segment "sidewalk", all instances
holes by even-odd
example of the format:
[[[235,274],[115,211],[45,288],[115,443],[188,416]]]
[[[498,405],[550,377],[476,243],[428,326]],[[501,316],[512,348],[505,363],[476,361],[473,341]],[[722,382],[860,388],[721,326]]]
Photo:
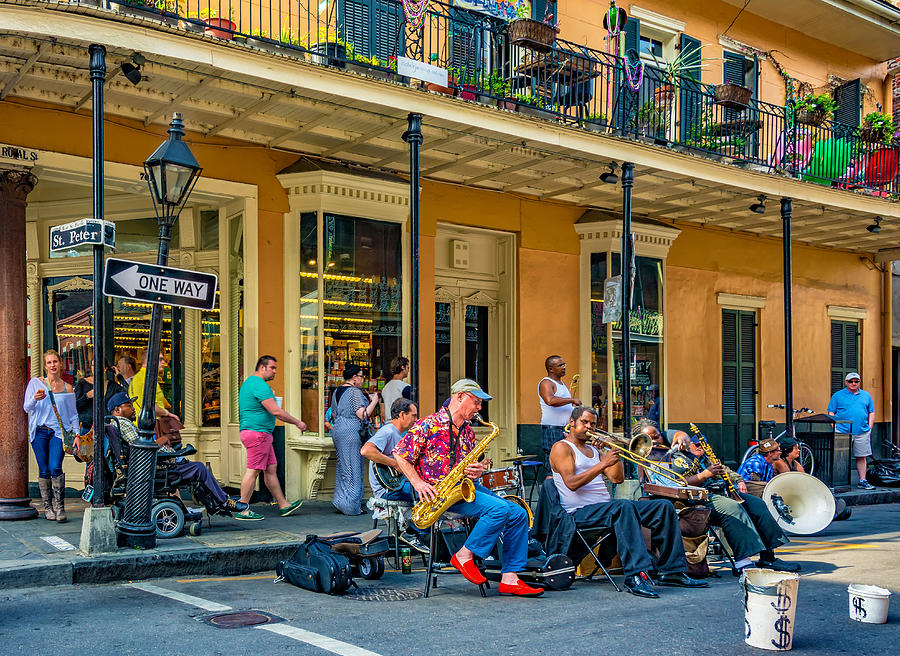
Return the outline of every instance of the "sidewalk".
[[[371,514],[350,517],[334,512],[329,501],[308,501],[292,516],[280,518],[274,505],[254,504],[252,509],[266,516],[263,521],[238,521],[227,517],[213,516],[211,529],[204,515],[202,535],[192,537],[185,532],[180,538],[157,541],[157,549],[142,551],[120,548],[117,553],[86,557],[78,551],[85,503],[79,499],[66,498],[68,521],[64,523],[49,522],[41,516],[36,520],[0,522],[0,589],[30,586],[104,582],[188,575],[236,575],[274,569],[275,563],[290,556],[308,534],[325,534],[348,530],[362,531],[373,528]],[[60,551],[42,538],[55,536],[73,545],[76,549]]]
[[[67,498],[68,523],[49,522],[42,516],[35,520],[0,523],[0,589],[31,586],[105,582],[177,576],[218,575],[238,575],[274,569],[275,563],[290,556],[308,534],[325,534],[348,530],[360,531],[372,528],[371,514],[350,517],[334,512],[330,501],[308,501],[292,516],[280,518],[274,505],[256,504],[252,508],[266,517],[263,521],[246,522],[218,516],[212,517],[212,528],[204,519],[203,532],[198,537],[185,534],[178,538],[158,541],[156,549],[145,551],[119,549],[117,553],[91,557],[84,556],[78,551],[83,513],[86,504],[79,499]],[[900,502],[900,489],[882,488],[871,492],[859,491],[854,487],[848,492],[836,495],[850,506]],[[55,536],[73,545],[76,549],[60,551],[42,538]]]

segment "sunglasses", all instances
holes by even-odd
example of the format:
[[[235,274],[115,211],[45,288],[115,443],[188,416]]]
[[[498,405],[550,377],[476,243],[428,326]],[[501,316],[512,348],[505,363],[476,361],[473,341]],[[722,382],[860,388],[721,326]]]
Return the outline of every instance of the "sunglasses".
[[[860,380],[853,379],[855,380],[846,381],[850,384],[859,384],[860,382]]]

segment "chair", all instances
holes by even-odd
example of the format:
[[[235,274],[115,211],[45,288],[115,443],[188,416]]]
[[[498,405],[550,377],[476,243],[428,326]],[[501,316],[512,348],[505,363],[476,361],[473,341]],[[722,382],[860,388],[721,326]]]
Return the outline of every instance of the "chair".
[[[553,83],[552,103],[553,102],[562,108],[575,108],[575,112],[577,120],[583,120],[586,106],[593,100],[594,92],[594,81],[591,77],[573,85],[567,85],[559,83]]]
[[[597,571],[602,571],[608,581],[613,585],[617,592],[621,590],[599,558],[596,550],[610,538],[614,538],[614,532],[611,527],[601,526],[583,529],[579,529],[575,524],[574,518],[563,508],[553,479],[546,479],[540,492],[533,536],[543,543],[546,552],[564,552],[577,563],[581,561],[586,554],[580,553],[582,545],[594,561],[595,567],[585,579],[592,580]],[[580,546],[573,550],[573,543]],[[570,530],[572,535],[568,536]]]
[[[426,581],[424,597],[428,598],[432,587],[437,587],[437,574],[459,574],[450,563],[450,557],[462,547],[471,529],[468,518],[455,513],[446,512],[430,527],[429,550],[426,565]],[[487,597],[486,590],[489,584],[487,582],[478,586],[482,597]],[[461,531],[445,525],[451,522],[460,522],[463,527]],[[453,571],[446,571],[449,567]]]
[[[412,506],[410,502],[373,497],[368,504],[373,511],[383,513],[381,517],[373,514],[373,529],[378,528],[379,519],[385,522],[388,534],[393,537],[394,567],[399,569],[401,565],[399,553],[399,537],[407,525],[404,512],[409,510]]]

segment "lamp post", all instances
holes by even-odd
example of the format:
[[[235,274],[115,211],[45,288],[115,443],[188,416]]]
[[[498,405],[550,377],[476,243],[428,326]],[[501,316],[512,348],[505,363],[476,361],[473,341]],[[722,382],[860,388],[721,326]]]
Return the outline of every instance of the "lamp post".
[[[631,372],[630,368],[631,362],[630,317],[632,306],[632,261],[633,257],[631,236],[632,228],[632,193],[634,181],[634,164],[630,162],[623,162],[622,168],[623,212],[621,254],[622,296],[621,300],[622,312],[622,341],[623,361],[622,374],[623,434],[628,440],[632,429],[631,423],[632,417]],[[634,468],[629,466],[628,470],[629,478],[637,473]]]
[[[156,543],[155,527],[151,521],[151,507],[158,446],[155,440],[155,395],[158,379],[161,327],[163,307],[158,302],[152,305],[149,341],[141,412],[138,418],[138,439],[131,445],[126,490],[126,503],[122,518],[117,525],[120,545],[125,547],[154,548]],[[168,129],[169,138],[144,162],[144,169],[159,224],[159,239],[157,265],[167,266],[172,229],[192,190],[202,169],[188,147],[182,140],[184,128],[180,113],[175,113]]]
[[[410,150],[410,248],[411,252],[410,301],[411,326],[410,367],[410,383],[413,401],[419,402],[419,318],[420,313],[419,298],[419,225],[420,220],[419,203],[419,148],[423,141],[421,126],[422,114],[410,113],[408,117],[408,130],[402,134],[403,140],[409,144]]]

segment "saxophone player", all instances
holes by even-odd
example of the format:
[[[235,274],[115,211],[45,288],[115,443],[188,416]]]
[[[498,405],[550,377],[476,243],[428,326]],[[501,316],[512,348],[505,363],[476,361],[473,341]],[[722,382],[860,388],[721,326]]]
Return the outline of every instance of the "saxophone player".
[[[473,379],[461,379],[452,385],[449,403],[434,413],[418,420],[394,447],[393,455],[398,467],[407,478],[421,499],[429,501],[436,497],[434,488],[477,444],[470,421],[481,408],[483,402],[492,399]],[[485,582],[485,578],[477,568],[474,557],[486,558],[494,548],[498,538],[503,537],[502,552],[503,571],[498,590],[500,594],[533,597],[543,594],[542,589],[529,586],[519,579],[517,572],[525,568],[527,559],[528,517],[523,508],[500,497],[477,482],[490,465],[489,461],[471,463],[464,472],[475,484],[475,496],[472,502],[460,501],[450,507],[451,511],[477,520],[463,547],[452,556],[451,563],[468,581],[477,585]]]

